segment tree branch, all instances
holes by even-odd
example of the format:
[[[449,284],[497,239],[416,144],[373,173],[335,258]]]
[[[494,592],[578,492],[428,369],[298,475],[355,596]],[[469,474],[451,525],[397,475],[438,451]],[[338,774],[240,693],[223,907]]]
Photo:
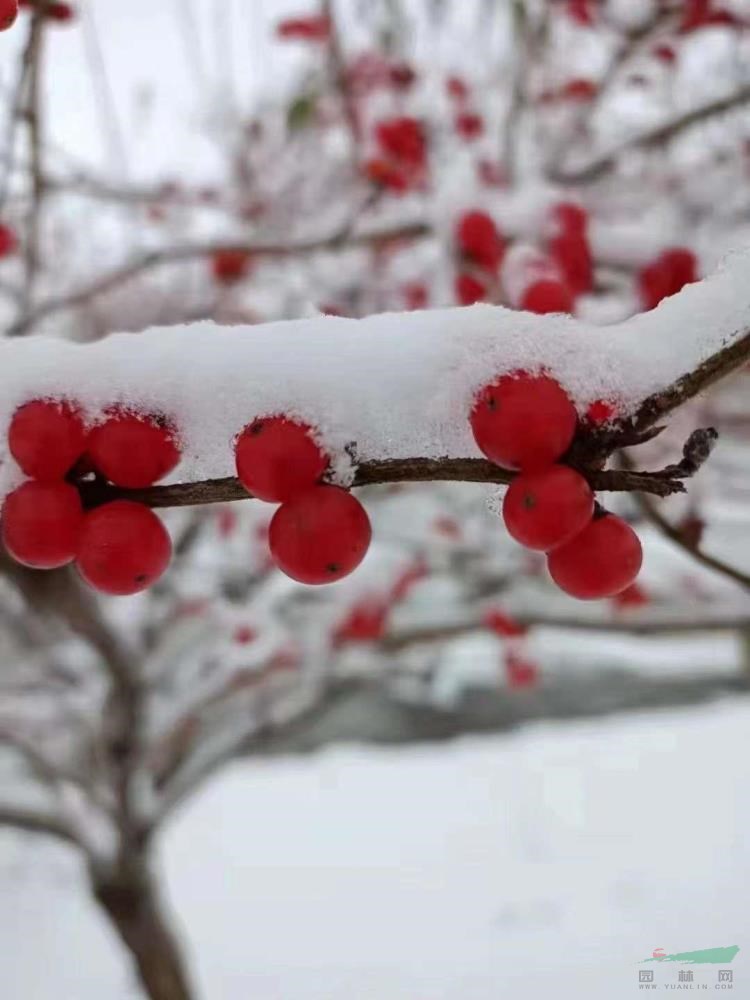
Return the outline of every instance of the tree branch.
[[[41,24],[43,17],[41,9],[35,7],[29,19],[28,33],[21,57],[18,75],[10,102],[7,131],[4,141],[3,148],[8,158],[0,190],[0,210],[5,205],[15,164],[14,154],[16,129],[22,119],[28,84],[40,42]]]
[[[681,612],[668,614],[661,612],[657,614],[647,613],[627,614],[620,618],[611,617],[594,619],[582,616],[528,612],[512,612],[513,623],[523,628],[545,628],[642,636],[649,636],[718,631],[743,631],[750,627],[750,609],[745,613],[736,612],[726,615],[696,615],[693,609],[689,608]],[[387,654],[397,653],[408,647],[422,643],[444,642],[476,631],[489,630],[481,618],[473,616],[464,620],[449,624],[404,630],[385,637],[379,646]]]
[[[614,169],[622,153],[643,148],[657,147],[670,141],[693,126],[719,115],[743,106],[750,101],[750,83],[733,94],[710,102],[688,112],[671,121],[658,125],[624,141],[616,147],[583,167],[570,170],[561,169],[552,176],[557,183],[572,184],[580,184],[589,183],[597,180]]]
[[[442,459],[415,458],[369,461],[358,466],[353,483],[354,487],[410,482],[457,481],[493,484],[509,484],[517,475],[485,460],[476,458]],[[79,484],[85,504],[89,508],[117,499],[128,499],[156,508],[194,506],[251,499],[251,495],[235,476],[190,483],[180,483],[137,490],[122,489],[100,481]],[[664,497],[686,491],[683,483],[678,478],[662,477],[660,473],[613,470],[600,471],[580,469],[596,492],[631,492],[636,490]]]
[[[629,423],[629,428],[636,432],[641,432],[651,427],[666,415],[742,366],[750,357],[750,331],[743,333],[737,338],[707,358],[692,371],[684,374],[670,385],[646,398],[641,402]]]
[[[42,55],[46,17],[42,8],[37,6],[32,11],[32,21],[29,45],[29,61],[26,105],[23,112],[28,130],[29,143],[31,195],[26,219],[24,257],[25,268],[24,281],[24,297],[25,309],[31,300],[35,281],[39,268],[39,247],[42,213],[45,191],[42,157],[42,116],[41,83]]]
[[[7,805],[0,803],[0,826],[8,826],[27,832],[53,836],[76,845],[81,846],[71,829],[58,817],[53,814]]]
[[[221,250],[237,250],[256,257],[277,258],[321,251],[372,245],[393,240],[422,238],[430,233],[429,226],[418,224],[353,235],[348,224],[332,236],[287,244],[242,242],[233,240],[177,246],[149,252],[111,270],[80,289],[42,302],[8,328],[7,337],[23,336],[37,323],[58,312],[87,304],[96,298],[113,290],[144,273],[159,266],[209,257]]]
[[[704,552],[697,541],[688,537],[678,526],[674,526],[657,508],[651,499],[640,492],[636,492],[634,498],[645,519],[655,527],[662,535],[670,540],[700,564],[734,581],[746,590],[750,590],[750,574],[744,572],[723,560]],[[627,469],[632,467],[632,461],[627,454],[621,453],[620,462]]]

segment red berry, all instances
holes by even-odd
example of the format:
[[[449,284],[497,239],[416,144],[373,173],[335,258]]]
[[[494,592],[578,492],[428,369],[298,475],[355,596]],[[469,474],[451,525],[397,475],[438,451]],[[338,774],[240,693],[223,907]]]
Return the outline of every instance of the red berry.
[[[426,161],[426,138],[422,124],[416,119],[409,117],[402,117],[380,122],[376,125],[375,134],[377,142],[381,150],[396,161],[412,168],[420,168],[424,166]]]
[[[407,174],[402,170],[383,158],[375,157],[365,162],[362,168],[365,175],[369,180],[400,194],[408,190],[410,186],[410,180]]]
[[[317,485],[280,506],[271,521],[269,531],[270,551],[277,566],[290,577],[305,584],[324,584],[339,580],[351,573],[364,558],[371,540],[371,527],[365,508],[350,493],[336,486]]]
[[[456,132],[464,139],[468,141],[472,141],[482,135],[484,131],[484,120],[480,114],[466,111],[458,113],[455,117],[454,124]]]
[[[310,426],[281,416],[257,419],[243,430],[235,444],[235,457],[238,478],[249,492],[259,499],[271,502],[283,502],[289,500],[313,486],[320,480],[328,465],[328,457],[315,441]]]
[[[323,15],[315,15],[306,17],[293,17],[282,20],[277,26],[276,32],[278,37],[287,40],[296,40],[314,42],[326,42],[330,36],[331,26],[329,18]]]
[[[456,231],[456,242],[461,252],[473,263],[490,271],[496,271],[500,264],[504,253],[504,244],[500,234],[493,220],[486,212],[476,210],[465,213],[460,219]]]
[[[586,414],[587,420],[596,426],[600,426],[609,423],[615,419],[617,415],[617,408],[613,403],[600,399],[591,403],[587,409]]]
[[[234,642],[240,645],[246,645],[252,643],[257,636],[256,631],[251,627],[247,625],[240,625],[234,630],[233,637]]]
[[[641,300],[644,309],[648,310],[653,308],[665,298],[678,293],[686,285],[698,280],[696,257],[688,248],[675,247],[666,250],[654,261],[642,269],[638,277],[638,282]]]
[[[421,310],[427,308],[428,302],[428,291],[426,286],[421,282],[410,282],[402,286],[401,290],[403,295],[405,307],[409,310]]]
[[[714,25],[733,27],[741,27],[743,23],[741,19],[731,11],[713,9],[713,0],[686,0],[682,21],[678,30],[682,33],[687,33],[703,27]]]
[[[18,5],[17,0],[0,0],[0,32],[9,29],[15,21],[18,13]]]
[[[669,281],[661,262],[657,260],[641,269],[638,275],[638,287],[641,304],[644,310],[650,310],[656,307],[663,299],[669,295]]]
[[[46,5],[45,14],[49,19],[54,20],[60,23],[64,23],[71,22],[75,17],[75,10],[70,4],[63,2],[55,2],[52,0]]]
[[[567,287],[560,281],[552,279],[542,279],[534,282],[525,289],[520,304],[522,310],[538,314],[571,313],[574,307],[573,296]]]
[[[380,640],[384,634],[390,608],[386,602],[375,600],[364,600],[354,605],[343,620],[336,628],[333,635],[333,646],[341,646],[347,643],[370,642]]]
[[[675,294],[688,284],[698,280],[697,269],[697,260],[695,254],[689,249],[682,247],[675,247],[665,250],[662,254],[660,260],[669,278],[671,290],[669,294]]]
[[[598,92],[598,85],[592,80],[581,78],[577,78],[571,80],[566,83],[561,92],[562,96],[570,100],[585,102],[592,101],[596,96]]]
[[[180,461],[180,451],[175,441],[175,432],[173,427],[161,417],[115,409],[105,421],[92,429],[89,436],[87,452],[96,469],[111,482],[118,486],[135,489],[148,487],[168,474]]]
[[[96,508],[85,515],[80,539],[76,564],[83,579],[94,588],[108,594],[121,596],[133,594],[146,589],[162,575],[169,564],[171,556],[171,540],[161,521],[149,507],[131,501],[117,500]]]
[[[653,47],[652,52],[655,58],[668,65],[675,63],[677,56],[674,46],[664,43],[662,44],[658,44]]]
[[[76,553],[84,516],[79,493],[74,487],[64,482],[45,483],[29,480],[7,496],[2,511],[2,536],[6,549],[15,560],[24,565],[40,569],[50,569],[62,566],[72,561]]]
[[[535,663],[511,651],[505,658],[506,677],[509,688],[516,690],[535,687],[539,679],[539,668]]]
[[[576,598],[585,600],[612,597],[626,589],[635,581],[642,564],[642,548],[636,533],[625,521],[615,515],[607,514],[592,520],[586,528],[569,542],[554,550],[548,557],[548,568],[553,580],[563,591]]]
[[[647,592],[637,582],[632,584],[613,598],[613,602],[616,608],[621,609],[631,608],[645,606],[650,604],[650,598]]]
[[[549,252],[565,279],[567,286],[574,295],[582,294],[590,291],[593,285],[593,265],[588,242],[585,235],[573,232],[565,232],[552,238],[549,243]]]
[[[407,63],[399,63],[392,66],[389,71],[389,80],[393,87],[399,90],[407,90],[411,88],[417,79],[417,74],[413,68]]]
[[[589,483],[578,473],[565,465],[554,465],[542,471],[521,474],[509,486],[503,502],[503,516],[508,533],[518,542],[528,548],[549,551],[568,541],[583,530],[591,520],[594,510],[594,498]]]
[[[521,637],[528,633],[528,627],[518,622],[509,615],[500,609],[490,609],[483,614],[482,619],[482,624],[491,631],[504,638]]]
[[[448,77],[446,81],[446,90],[450,98],[458,102],[463,102],[469,97],[469,87],[463,79],[454,75]]]
[[[218,283],[228,285],[233,284],[243,279],[248,273],[250,267],[251,259],[249,252],[240,249],[224,248],[214,251],[211,257],[211,266],[213,277]]]
[[[0,258],[8,256],[16,250],[18,244],[16,236],[13,230],[7,225],[0,223]]]
[[[567,13],[569,17],[581,26],[591,26],[596,22],[592,8],[592,0],[568,0],[567,7]]]
[[[34,400],[19,407],[13,415],[8,432],[8,440],[11,453],[18,464],[27,475],[44,482],[50,482],[64,477],[83,454],[86,444],[86,433],[81,416],[75,405],[64,401]]]
[[[588,225],[588,214],[583,207],[573,202],[562,202],[555,205],[552,211],[552,216],[559,230],[564,233],[573,233],[581,235],[585,235]]]
[[[575,407],[566,393],[555,380],[545,375],[532,375],[522,372],[504,376],[482,389],[475,401],[470,417],[473,434],[478,447],[491,461],[506,468],[533,471],[545,468],[561,457],[571,444],[576,428],[577,417]]]
[[[487,302],[490,298],[487,286],[472,275],[465,273],[461,273],[456,276],[455,283],[455,293],[457,301],[463,306],[472,305],[478,302]]]

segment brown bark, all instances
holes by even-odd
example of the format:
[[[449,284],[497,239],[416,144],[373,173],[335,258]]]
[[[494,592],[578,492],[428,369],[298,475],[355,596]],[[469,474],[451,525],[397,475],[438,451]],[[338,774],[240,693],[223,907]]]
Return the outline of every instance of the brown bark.
[[[185,963],[178,940],[158,897],[158,890],[145,864],[122,866],[115,874],[92,874],[92,883],[94,896],[130,953],[145,994],[152,1000],[193,1000],[194,994],[191,988]]]

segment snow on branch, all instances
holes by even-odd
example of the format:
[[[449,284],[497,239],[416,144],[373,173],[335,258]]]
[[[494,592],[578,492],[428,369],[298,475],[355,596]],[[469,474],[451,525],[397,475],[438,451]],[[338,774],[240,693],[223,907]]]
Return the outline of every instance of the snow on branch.
[[[114,403],[168,416],[178,428],[184,457],[174,476],[178,484],[153,489],[145,498],[155,505],[220,501],[246,496],[232,478],[234,436],[255,417],[277,413],[292,415],[315,427],[333,457],[332,477],[342,484],[435,479],[506,480],[504,472],[480,462],[467,419],[476,390],[500,374],[514,370],[549,371],[571,395],[582,417],[594,400],[610,400],[619,415],[615,427],[585,432],[573,448],[571,462],[589,470],[596,489],[641,489],[662,495],[676,490],[649,487],[659,476],[628,481],[629,471],[600,472],[604,459],[618,447],[638,442],[662,417],[750,358],[750,253],[732,255],[715,275],[663,302],[657,309],[603,329],[565,316],[538,316],[488,305],[403,314],[382,314],[359,320],[323,317],[243,327],[223,327],[206,321],[185,327],[155,328],[139,335],[119,334],[87,346],[38,337],[0,345],[0,428],[5,428],[17,405],[39,396],[76,399],[92,421]],[[0,471],[0,495],[14,486],[21,476],[6,452]]]

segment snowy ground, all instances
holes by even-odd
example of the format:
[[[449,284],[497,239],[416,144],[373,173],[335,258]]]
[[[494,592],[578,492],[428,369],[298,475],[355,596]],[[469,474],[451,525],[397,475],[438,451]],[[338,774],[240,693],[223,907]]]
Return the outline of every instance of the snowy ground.
[[[513,737],[394,752],[341,747],[313,758],[237,764],[219,778],[180,816],[164,840],[164,865],[172,903],[182,922],[204,1000],[491,1000],[506,996],[522,1000],[628,998],[638,991],[638,970],[654,968],[659,990],[678,981],[679,966],[638,966],[657,946],[671,952],[735,945],[742,949],[732,964],[734,996],[750,996],[747,886],[750,882],[749,705],[727,702],[692,711],[656,713],[612,721],[529,728]],[[119,1000],[137,996],[113,939],[79,888],[74,862],[61,850],[6,834],[0,842],[0,978],[3,1000]],[[717,966],[694,966],[695,981],[718,989]]]

